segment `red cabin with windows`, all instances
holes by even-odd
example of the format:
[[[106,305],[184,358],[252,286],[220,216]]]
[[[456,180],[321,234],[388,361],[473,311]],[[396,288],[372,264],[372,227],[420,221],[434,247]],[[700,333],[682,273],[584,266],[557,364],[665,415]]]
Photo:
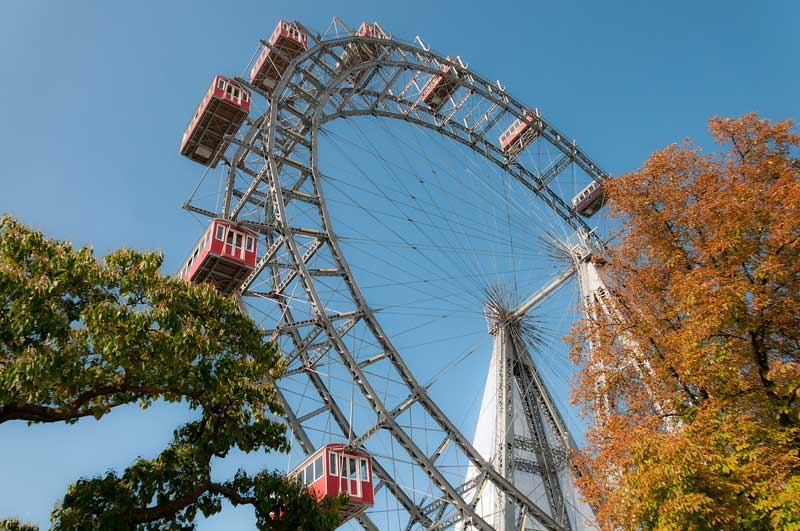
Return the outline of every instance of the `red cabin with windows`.
[[[295,23],[280,20],[268,40],[269,46],[265,46],[252,68],[250,75],[250,83],[270,93],[275,88],[288,66],[289,62],[308,49],[309,34]]]
[[[213,80],[184,133],[179,152],[190,159],[205,165],[216,166],[218,153],[224,152],[228,145],[227,137],[236,133],[248,115],[251,103],[250,93],[234,81],[217,74]]]
[[[361,513],[374,504],[374,493],[372,475],[371,457],[365,452],[348,448],[345,444],[335,443],[321,447],[289,475],[290,479],[295,479],[312,492],[318,500],[328,496],[337,496],[343,493],[348,495],[348,502],[341,509],[343,522]]]
[[[537,115],[527,112],[524,120],[517,119],[501,134],[499,139],[502,151],[509,160],[514,158],[536,139],[538,133],[535,129],[532,124],[537,119]]]
[[[433,111],[438,111],[445,102],[454,94],[458,87],[456,76],[455,68],[450,65],[444,65],[441,75],[434,75],[425,86],[421,94],[421,98]]]
[[[179,271],[178,276],[194,283],[209,282],[216,286],[218,290],[224,294],[229,294],[239,287],[247,276],[254,268],[256,263],[257,243],[256,233],[238,226],[233,222],[217,218],[211,222],[191,252]]]
[[[342,64],[345,68],[349,68],[373,59],[379,54],[379,44],[372,42],[359,42],[349,44],[342,55]],[[388,39],[389,35],[383,30],[379,24],[375,23],[362,22],[354,36],[376,39]],[[351,82],[355,85],[363,76],[365,71],[361,70],[354,73],[350,78]]]
[[[594,180],[588,185],[572,199],[573,206],[576,212],[585,217],[590,217],[598,211],[606,203],[606,194],[602,183]]]

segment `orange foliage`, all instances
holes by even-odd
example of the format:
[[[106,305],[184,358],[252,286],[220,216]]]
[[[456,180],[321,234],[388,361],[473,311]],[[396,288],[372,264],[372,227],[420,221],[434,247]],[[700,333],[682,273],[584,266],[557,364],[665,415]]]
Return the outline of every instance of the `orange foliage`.
[[[599,420],[588,434],[589,448],[581,458],[591,472],[579,480],[582,491],[596,508],[603,529],[658,530],[800,530],[800,163],[796,156],[800,140],[790,120],[774,123],[751,114],[738,118],[711,118],[709,128],[724,151],[708,155],[689,143],[671,145],[653,154],[640,169],[607,183],[611,216],[623,222],[626,234],[616,243],[604,268],[625,316],[619,323],[606,318],[587,319],[576,328],[572,354],[582,366],[573,397]],[[608,415],[598,415],[606,403],[613,405]]]

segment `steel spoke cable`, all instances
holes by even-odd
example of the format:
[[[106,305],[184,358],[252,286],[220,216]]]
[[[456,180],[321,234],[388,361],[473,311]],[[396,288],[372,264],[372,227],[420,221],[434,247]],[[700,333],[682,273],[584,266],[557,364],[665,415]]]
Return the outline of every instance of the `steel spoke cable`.
[[[438,165],[443,169],[447,170],[452,176],[457,177],[457,174],[451,170],[448,169],[444,166]],[[431,158],[423,153],[421,154],[429,160]],[[451,191],[444,189],[445,192],[452,195]],[[419,198],[411,194],[407,194],[418,200]],[[470,204],[474,209],[476,205],[474,202]],[[348,182],[345,185],[354,186],[352,183]],[[398,169],[405,170],[402,167]],[[402,142],[398,140],[399,143],[403,143]],[[441,189],[443,188],[439,187],[441,191]],[[486,202],[481,202],[482,204]],[[437,203],[437,207],[439,206]],[[463,185],[463,180],[462,183]]]
[[[424,210],[422,205],[430,205],[433,209],[432,214],[442,215],[439,212],[444,210],[439,205],[425,201],[417,194],[407,194],[407,197],[414,202],[410,203],[397,200],[397,203],[403,206],[417,209],[422,212],[429,212]],[[363,193],[369,194],[378,197],[384,197],[373,190],[359,185],[355,182],[345,179],[340,179],[332,175],[328,175],[326,180],[335,182],[337,187],[348,187]],[[448,196],[462,200],[470,209],[470,211],[480,213],[487,215],[493,211],[490,209],[486,209],[485,206],[477,206],[477,202],[468,201],[462,196],[457,196],[450,191],[438,186],[438,191],[444,193]],[[390,187],[384,187],[385,190],[396,191]],[[521,226],[525,226],[522,221],[516,222]],[[484,200],[483,205],[489,205]]]
[[[406,219],[411,219],[406,215],[395,200],[382,191],[375,181],[361,169],[359,168],[362,175],[375,189],[379,190],[384,199],[388,201],[401,215],[405,215]],[[422,257],[426,259],[431,265],[445,272],[444,267],[440,264],[432,259],[424,253],[420,253]],[[407,239],[398,233],[395,228],[387,227],[394,235],[409,243]],[[420,231],[423,237],[425,237],[430,243],[435,245],[434,240],[425,231]],[[397,177],[391,167],[387,167],[384,163],[384,166],[388,171],[392,175],[397,179]],[[378,220],[377,216],[368,212],[374,219]],[[371,145],[371,141],[365,137],[364,140]],[[467,285],[462,285],[462,289],[468,289]],[[386,160],[379,156],[382,161]],[[345,152],[345,156],[350,157]]]
[[[469,156],[462,159],[472,166],[472,170],[466,168],[466,172],[472,174],[482,186],[484,191],[493,195],[497,198],[502,199],[493,185],[498,181],[509,180],[508,174],[490,162],[484,157]],[[510,197],[511,202],[510,206],[514,207],[516,213],[524,219],[528,219],[532,215],[536,216],[540,222],[550,221],[550,217],[544,218],[540,208],[527,208],[514,197]],[[423,130],[422,132],[426,137],[426,141],[432,144],[441,144],[445,140],[439,135],[429,130]],[[519,195],[533,201],[536,197],[529,191],[523,189],[524,193]],[[488,175],[492,176],[493,181],[488,181]],[[458,175],[458,173],[450,171],[451,175]],[[515,180],[516,185],[520,183]]]
[[[472,233],[468,234],[464,232],[453,229],[451,232],[457,234],[462,235],[466,237],[472,235]],[[449,219],[449,217],[444,217],[445,221],[452,227],[452,220]],[[441,210],[441,209],[438,204],[437,209]],[[479,229],[474,232],[481,232],[480,229]],[[410,195],[414,195],[412,194],[407,194]],[[417,208],[419,207],[414,207]],[[481,231],[484,232],[486,231]]]
[[[382,263],[388,267],[402,272],[418,280],[425,281],[427,277],[422,277],[415,273],[411,273],[406,267],[402,265],[402,261],[395,262],[375,253],[372,253],[361,248],[359,251]],[[453,291],[444,291],[445,294],[456,295],[463,294],[463,288],[451,288]],[[389,281],[391,277],[371,271],[373,275]],[[425,271],[428,264],[414,264],[419,266],[416,268]],[[442,269],[435,272],[428,270],[431,274],[442,275]],[[412,288],[423,293],[430,293],[417,287]],[[441,278],[450,279],[456,275],[448,275]],[[402,257],[406,255],[398,255]]]
[[[464,179],[461,178],[462,172],[460,171],[456,172],[449,164],[445,163],[448,168],[448,172],[464,186],[465,184]],[[418,152],[423,154],[426,159],[430,160],[431,158],[427,153],[424,145],[419,138],[417,140],[419,150]],[[491,223],[495,230],[494,236],[499,240],[496,219],[495,217],[495,223]],[[508,219],[509,234],[510,233],[511,223],[511,218],[509,214]],[[495,258],[494,268],[495,272],[498,268],[497,261]],[[466,161],[472,162],[472,157],[465,157]],[[508,180],[502,177],[500,180],[505,184]],[[504,202],[507,210],[508,210],[508,206],[507,197]],[[432,135],[426,132],[426,135],[429,140]],[[512,254],[512,264],[513,262],[513,252]]]
[[[395,229],[386,224],[374,214],[367,212],[368,215],[375,221],[382,225],[393,234],[401,240],[411,246],[413,245]],[[419,255],[433,267],[443,273],[447,270],[436,262],[430,259],[430,257],[420,252]],[[361,172],[363,177],[371,181],[371,179],[362,168]],[[386,199],[390,202],[394,202],[389,197],[383,194],[385,199]],[[467,289],[467,286],[460,286],[464,289]]]
[[[440,239],[446,241],[448,237],[457,236],[464,236],[464,240],[468,239],[466,233],[462,231],[465,227],[463,220],[459,220],[460,228],[457,230],[448,218],[444,216],[444,220],[447,224],[447,234],[445,234],[444,229],[431,220],[432,228],[438,229]],[[482,272],[480,264],[477,260],[473,259],[470,265],[466,259],[473,258],[468,254],[464,243],[462,240],[461,252],[456,255],[468,269],[471,266],[473,274]],[[388,131],[392,137],[393,143],[400,143],[398,137],[391,132],[386,121],[379,121],[379,124],[383,126],[384,130]],[[430,201],[435,203],[435,199],[423,180],[423,187]],[[412,164],[404,150],[400,150],[404,160],[410,167]],[[430,165],[432,165],[432,159],[423,153],[423,159]],[[471,234],[484,231],[472,229]],[[432,214],[426,214],[430,221],[431,215]],[[441,208],[440,204],[436,203],[440,210]]]
[[[409,207],[419,211],[427,216],[437,217],[449,225],[457,221],[461,226],[459,231],[453,228],[452,233],[461,236],[469,236],[470,241],[484,241],[492,243],[497,243],[496,234],[483,229],[483,225],[463,223],[461,220],[452,219],[444,215],[441,211],[435,212],[431,212],[420,209],[414,205],[408,205]],[[387,217],[404,221],[408,219],[406,216],[398,214],[387,214],[375,208],[360,207],[365,211],[375,214],[382,214]],[[480,251],[477,249],[470,249],[463,247],[450,247],[451,250],[455,249],[465,251],[469,250],[469,255]],[[336,199],[330,199],[329,203],[336,204],[353,205],[354,203],[344,201]],[[438,224],[434,222],[425,223],[417,222],[420,225],[438,229]],[[540,256],[540,249],[533,247],[526,248],[531,251],[539,251],[539,253],[532,256]],[[351,239],[346,236],[340,236],[341,239]],[[426,245],[417,243],[415,246],[420,247]],[[469,232],[465,231],[469,228]],[[443,247],[439,245],[437,247]]]

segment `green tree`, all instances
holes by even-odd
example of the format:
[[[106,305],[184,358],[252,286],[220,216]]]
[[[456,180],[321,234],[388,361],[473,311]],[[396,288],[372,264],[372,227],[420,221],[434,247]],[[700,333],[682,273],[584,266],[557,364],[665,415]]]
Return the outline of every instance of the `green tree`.
[[[282,370],[282,358],[250,318],[240,312],[234,300],[222,296],[210,285],[194,285],[160,274],[161,255],[124,249],[109,253],[101,264],[88,247],[75,250],[71,244],[51,240],[6,215],[0,221],[0,423],[12,421],[73,423],[83,417],[101,418],[119,404],[137,403],[145,409],[156,400],[187,403],[200,417],[176,429],[169,445],[155,459],[139,459],[121,473],[112,472],[75,482],[52,512],[53,528],[62,531],[84,529],[192,529],[198,512],[208,516],[220,511],[223,500],[254,507],[259,529],[330,530],[338,525],[338,499],[319,503],[296,483],[268,471],[252,475],[242,471],[226,482],[211,481],[211,458],[224,457],[234,447],[246,452],[289,449],[284,426],[275,419],[280,410],[273,382]]]
[[[29,524],[22,523],[15,519],[5,519],[0,521],[0,531],[36,531],[39,529],[37,527]]]

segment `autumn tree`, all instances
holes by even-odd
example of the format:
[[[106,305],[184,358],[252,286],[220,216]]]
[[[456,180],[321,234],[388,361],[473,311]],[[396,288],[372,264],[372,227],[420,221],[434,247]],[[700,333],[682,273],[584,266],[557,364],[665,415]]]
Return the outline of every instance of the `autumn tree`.
[[[268,470],[253,475],[242,471],[223,482],[211,480],[211,460],[237,448],[245,452],[288,450],[284,425],[275,420],[280,410],[273,381],[282,371],[282,358],[251,319],[238,310],[236,302],[207,285],[193,285],[160,274],[161,255],[122,249],[111,253],[100,263],[87,246],[76,250],[68,243],[50,240],[7,216],[0,219],[0,423],[17,421],[73,423],[84,416],[100,419],[118,405],[137,403],[146,408],[157,400],[185,403],[197,413],[197,419],[177,428],[169,445],[154,459],[139,459],[121,473],[112,472],[75,482],[52,512],[53,529],[60,531],[98,529],[193,529],[196,516],[219,513],[223,500],[254,507],[259,529],[331,530],[338,524],[338,500],[326,500],[320,504],[296,483]],[[18,524],[4,520],[6,528]]]
[[[596,507],[604,530],[800,530],[800,163],[796,156],[800,138],[789,120],[775,123],[752,114],[737,118],[711,118],[709,128],[722,150],[707,155],[690,143],[669,146],[653,154],[640,169],[607,182],[611,216],[622,224],[625,233],[613,246],[603,270],[614,290],[618,318],[597,316],[578,325],[574,353],[582,366],[574,397],[594,414],[596,422],[588,435],[589,449],[583,459],[593,473],[583,476],[581,489]]]

